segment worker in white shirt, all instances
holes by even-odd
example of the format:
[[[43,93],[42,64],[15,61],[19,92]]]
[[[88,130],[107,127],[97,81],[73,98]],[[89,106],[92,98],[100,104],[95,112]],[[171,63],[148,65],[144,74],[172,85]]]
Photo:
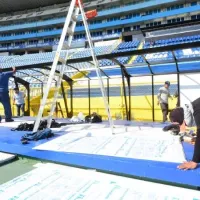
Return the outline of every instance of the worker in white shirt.
[[[24,116],[24,114],[25,100],[24,102],[25,94],[22,92],[18,90],[20,89],[16,88],[13,90],[15,91],[13,99],[13,104],[15,104],[17,108],[17,115],[19,118],[20,114],[20,109],[22,112],[22,116]]]
[[[171,96],[169,91],[170,83],[169,81],[166,81],[163,87],[160,88],[159,91],[157,98],[158,98],[158,104],[157,102],[158,106],[160,104],[163,116],[163,122],[166,122],[167,121],[168,111],[168,100],[169,98],[174,99]]]

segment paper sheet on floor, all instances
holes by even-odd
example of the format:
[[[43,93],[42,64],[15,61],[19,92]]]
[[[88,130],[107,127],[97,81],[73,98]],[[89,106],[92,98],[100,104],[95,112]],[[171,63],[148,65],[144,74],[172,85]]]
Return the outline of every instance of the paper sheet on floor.
[[[171,186],[143,181],[112,175],[105,174],[88,170],[79,169],[53,164],[45,164],[39,167],[0,186],[0,195],[2,200],[16,199],[39,200],[46,199],[50,200],[54,199],[59,200],[63,199],[68,200],[75,200],[79,199],[86,200],[157,200],[175,199],[188,200],[200,200],[199,191],[190,190]]]
[[[75,133],[67,134],[57,138],[53,140],[33,148],[39,150],[47,150],[65,152],[69,152],[102,155],[129,158],[130,158],[159,161],[180,163],[185,161],[185,157],[182,145],[180,141],[179,137],[164,134],[160,129],[155,129],[152,133],[148,132],[151,130],[146,130],[116,135],[111,135],[110,132],[106,133],[110,129],[100,129],[96,130],[87,130]]]
[[[0,152],[0,164],[1,164],[5,162],[9,161],[15,158],[15,155],[4,153]]]

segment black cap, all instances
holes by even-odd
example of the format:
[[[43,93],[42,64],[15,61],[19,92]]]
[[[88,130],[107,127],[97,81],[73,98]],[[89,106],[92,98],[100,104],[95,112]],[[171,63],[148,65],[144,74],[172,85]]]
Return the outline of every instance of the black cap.
[[[20,89],[18,88],[14,88],[15,91]]]
[[[168,84],[166,85],[170,86],[170,82],[168,81],[166,81],[165,84]]]

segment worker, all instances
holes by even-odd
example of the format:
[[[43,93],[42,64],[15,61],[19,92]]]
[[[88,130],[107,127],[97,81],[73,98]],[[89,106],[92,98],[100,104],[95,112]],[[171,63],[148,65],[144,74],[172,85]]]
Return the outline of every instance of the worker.
[[[159,89],[159,92],[157,96],[158,100],[158,104],[157,102],[158,106],[160,104],[162,112],[163,118],[163,123],[167,121],[168,111],[168,100],[169,98],[174,99],[171,96],[169,91],[170,83],[169,81],[166,81],[164,85],[164,86]]]
[[[192,161],[186,162],[178,166],[179,169],[185,169],[183,170],[193,169],[197,168],[198,164],[199,162],[200,164],[200,98],[199,98],[185,106],[184,108],[180,107],[173,110],[171,112],[169,118],[170,116],[170,121],[175,124],[179,125],[180,129],[182,132],[186,131],[186,127],[191,127],[196,126],[197,130],[197,135],[194,148],[194,152],[193,156]]]
[[[24,114],[25,100],[24,102],[25,94],[23,92],[19,91],[19,90],[18,88],[14,88],[15,93],[14,94],[13,100],[13,104],[16,105],[17,109],[17,116],[20,117],[20,109],[22,112],[22,116],[24,116]]]
[[[15,74],[16,70],[16,69],[14,66],[12,72],[3,72],[1,67],[0,69],[0,103],[2,103],[4,108],[5,118],[5,122],[13,122],[11,109],[10,102],[8,87],[9,79],[11,77]]]

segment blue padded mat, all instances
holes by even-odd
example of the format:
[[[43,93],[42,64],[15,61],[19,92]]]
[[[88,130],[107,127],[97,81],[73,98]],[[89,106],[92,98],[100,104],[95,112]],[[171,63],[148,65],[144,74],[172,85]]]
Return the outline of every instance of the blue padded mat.
[[[92,155],[73,153],[69,153],[48,151],[40,151],[32,149],[34,147],[39,145],[39,144],[47,142],[47,140],[43,140],[35,142],[31,142],[27,145],[22,145],[20,141],[21,137],[26,133],[24,132],[14,131],[10,131],[8,127],[0,127],[0,151],[30,157],[37,159],[49,161],[68,165],[73,166],[96,169],[100,171],[128,176],[133,177],[151,180],[158,182],[164,182],[169,183],[175,185],[180,185],[188,187],[196,188],[200,189],[200,168],[195,170],[187,171],[182,171],[177,169],[177,164],[175,163],[158,162],[154,161],[141,160],[125,158],[112,157],[108,156]],[[183,145],[186,156],[189,161],[192,157],[193,151],[193,146],[185,143]],[[65,133],[58,133],[57,137]]]

